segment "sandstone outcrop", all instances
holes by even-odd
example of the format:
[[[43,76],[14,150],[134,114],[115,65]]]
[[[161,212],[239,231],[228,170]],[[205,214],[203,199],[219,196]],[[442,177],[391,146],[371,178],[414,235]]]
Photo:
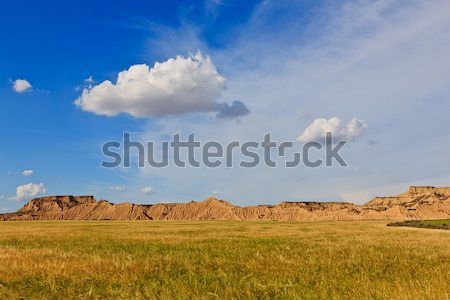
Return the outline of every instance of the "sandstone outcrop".
[[[377,197],[363,205],[344,202],[285,202],[275,205],[265,205],[240,207],[212,197],[200,202],[178,203],[145,205],[126,203],[114,204],[104,200],[98,201],[92,196],[58,196],[35,198],[15,213],[4,214],[0,215],[0,220],[266,220],[291,221],[361,220],[382,219],[396,220],[441,219],[450,217],[450,188],[420,187],[412,186],[407,192],[391,197]]]

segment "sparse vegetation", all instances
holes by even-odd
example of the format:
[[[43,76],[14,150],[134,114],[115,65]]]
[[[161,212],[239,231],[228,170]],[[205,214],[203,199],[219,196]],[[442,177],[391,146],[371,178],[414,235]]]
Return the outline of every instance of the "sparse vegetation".
[[[450,230],[450,219],[445,219],[443,220],[409,220],[401,222],[392,222],[387,225],[390,226],[400,226],[413,227],[422,228],[439,229],[443,229]]]
[[[146,222],[93,221],[84,222],[49,221],[45,222],[0,222],[0,298],[152,298],[169,299],[204,298],[208,299],[243,298],[365,299],[369,298],[422,299],[450,299],[450,235],[444,231],[405,230],[388,226],[382,221],[324,222],[313,223],[285,222]]]

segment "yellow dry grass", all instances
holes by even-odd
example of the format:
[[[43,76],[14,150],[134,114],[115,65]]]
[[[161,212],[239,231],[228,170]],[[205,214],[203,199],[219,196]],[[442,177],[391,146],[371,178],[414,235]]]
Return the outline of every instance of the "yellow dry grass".
[[[450,299],[450,231],[388,227],[384,221],[326,222],[309,223],[293,222],[116,222],[107,221],[74,222],[0,222],[0,298],[141,298],[176,299],[197,298],[214,299],[219,298],[342,299]]]

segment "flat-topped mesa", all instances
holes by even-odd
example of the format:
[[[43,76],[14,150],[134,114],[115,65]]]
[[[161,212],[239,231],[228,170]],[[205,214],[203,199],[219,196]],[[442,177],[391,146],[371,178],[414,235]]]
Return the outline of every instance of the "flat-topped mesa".
[[[58,195],[56,196],[51,196],[34,198],[32,201],[52,201],[71,202],[75,202],[81,204],[91,203],[95,203],[96,201],[95,197],[91,195],[71,196],[73,195]]]
[[[384,207],[390,207],[394,205],[410,206],[416,204],[420,202],[423,203],[427,201],[430,202],[436,201],[447,200],[450,198],[450,187],[441,187],[437,188],[432,186],[412,186],[405,192],[396,196],[380,197],[376,197],[364,206],[371,207],[375,206]]]
[[[385,219],[395,220],[406,219],[444,219],[450,217],[450,188],[437,188],[429,186],[420,187],[412,186],[404,193],[391,197],[378,197],[364,205],[358,205],[346,202],[284,202],[274,205],[236,206],[223,200],[211,197],[199,202],[193,201],[185,203],[162,203],[150,205],[124,203],[114,204],[104,200],[98,201],[92,196],[58,196],[37,198],[32,200],[16,213],[0,214],[0,220],[180,220],[267,220],[290,221],[316,221]]]
[[[433,186],[411,186],[408,191],[409,195],[431,194],[439,194],[447,196],[450,196],[450,188],[448,187],[441,187],[437,188]]]
[[[35,198],[30,201],[22,208],[18,211],[19,213],[34,212],[58,208],[62,210],[80,205],[93,203],[97,202],[94,196],[74,196],[65,195],[61,196],[51,196],[45,197]]]

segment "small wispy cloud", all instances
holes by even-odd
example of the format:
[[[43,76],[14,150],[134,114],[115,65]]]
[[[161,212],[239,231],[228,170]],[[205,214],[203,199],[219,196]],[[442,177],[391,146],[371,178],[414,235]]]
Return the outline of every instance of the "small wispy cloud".
[[[109,189],[116,192],[120,192],[125,191],[126,188],[123,186],[110,186]]]
[[[25,79],[17,79],[13,81],[12,89],[16,92],[19,93],[23,93],[26,91],[31,89],[32,87],[32,86],[29,81],[28,81]]]
[[[25,169],[22,173],[23,176],[28,177],[33,175],[34,171],[30,169],[26,170]]]
[[[147,195],[152,194],[154,193],[154,189],[150,186],[146,186],[148,187],[145,187],[141,189],[141,193],[142,193]]]
[[[336,117],[328,119],[322,118],[318,118],[313,121],[304,131],[302,135],[297,138],[300,142],[316,141],[320,142],[324,140],[328,132],[332,134],[334,140],[348,141],[352,141],[359,137],[367,127],[367,123],[365,121],[354,118],[346,125],[344,125],[341,119]]]
[[[91,74],[88,78],[84,79],[84,83],[89,85],[95,83],[95,80],[94,80],[92,75]]]

